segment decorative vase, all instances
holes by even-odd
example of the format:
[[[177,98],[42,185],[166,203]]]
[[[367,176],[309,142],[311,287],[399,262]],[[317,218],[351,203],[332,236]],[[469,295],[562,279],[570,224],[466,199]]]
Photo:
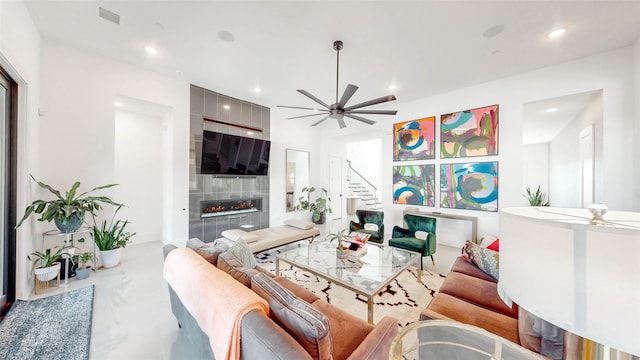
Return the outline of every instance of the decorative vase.
[[[119,263],[121,255],[122,247],[118,247],[118,248],[110,250],[102,250],[100,251],[102,260],[102,265],[106,268],[110,268],[115,266]]]
[[[84,219],[84,214],[80,215],[74,212],[71,216],[65,219],[58,215],[54,217],[54,221],[56,226],[61,232],[65,233],[69,233],[73,232],[77,230],[82,226]]]
[[[34,272],[37,279],[42,282],[46,282],[56,278],[60,269],[61,263],[57,262],[52,265],[52,266],[44,268],[40,267],[34,269]]]
[[[326,220],[326,214],[325,212],[315,211],[312,215],[312,222],[316,224],[324,224]]]
[[[88,278],[90,274],[91,270],[91,266],[87,266],[87,267],[81,269],[77,269],[76,271],[76,275],[78,280],[82,280]]]

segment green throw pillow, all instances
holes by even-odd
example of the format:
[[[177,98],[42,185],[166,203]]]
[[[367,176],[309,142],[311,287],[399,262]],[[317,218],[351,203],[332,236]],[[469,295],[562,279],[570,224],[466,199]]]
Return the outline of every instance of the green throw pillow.
[[[252,252],[245,241],[245,240],[241,239],[237,239],[231,248],[229,248],[228,252],[234,255],[244,266],[252,269],[257,266],[257,262],[254,257]]]
[[[499,279],[499,253],[495,251],[482,247],[468,240],[465,245],[464,250],[469,258],[476,266],[489,275],[497,280]]]

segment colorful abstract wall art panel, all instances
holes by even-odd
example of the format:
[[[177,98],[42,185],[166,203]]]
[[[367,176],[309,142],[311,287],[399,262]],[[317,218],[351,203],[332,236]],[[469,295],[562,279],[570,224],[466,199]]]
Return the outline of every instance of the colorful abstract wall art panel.
[[[441,207],[448,208],[476,210],[491,211],[498,211],[498,162],[481,162],[478,163],[441,164],[441,170],[440,184],[441,192]]]
[[[398,204],[429,206],[435,206],[435,165],[426,165],[393,166],[393,203]]]
[[[441,115],[441,158],[452,158],[478,156],[498,155],[498,105],[494,105],[481,108]]]
[[[435,116],[394,124],[394,161],[420,160],[427,159],[431,159],[435,158]]]

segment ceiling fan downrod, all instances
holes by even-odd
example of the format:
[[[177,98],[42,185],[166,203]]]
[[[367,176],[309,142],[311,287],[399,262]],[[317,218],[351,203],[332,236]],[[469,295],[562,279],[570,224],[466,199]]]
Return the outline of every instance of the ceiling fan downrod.
[[[343,46],[343,42],[339,40],[335,40],[333,46],[334,50],[338,51],[337,52],[337,56],[336,77],[336,97],[335,104],[338,104],[338,89],[339,81],[338,83],[339,75],[339,53],[341,49],[342,51]]]

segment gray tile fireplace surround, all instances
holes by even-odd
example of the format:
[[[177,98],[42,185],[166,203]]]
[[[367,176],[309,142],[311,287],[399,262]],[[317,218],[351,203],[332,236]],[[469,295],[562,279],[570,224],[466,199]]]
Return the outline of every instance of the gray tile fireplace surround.
[[[213,175],[200,174],[200,161],[202,145],[202,131],[206,130],[242,136],[253,137],[270,140],[270,109],[256,104],[233,98],[196,86],[192,85],[190,97],[191,107],[190,128],[189,203],[189,237],[197,237],[206,242],[210,242],[220,237],[223,231],[229,229],[242,229],[249,231],[269,227],[269,176],[241,177],[217,177]],[[229,204],[251,199],[257,199],[258,208],[233,210],[228,213],[202,216],[204,201],[214,200]],[[256,131],[252,134],[247,134],[247,130],[232,124],[254,128],[262,129],[262,132]],[[231,125],[224,125],[205,121],[204,118],[220,121]],[[225,109],[223,105],[229,105],[229,109]]]

